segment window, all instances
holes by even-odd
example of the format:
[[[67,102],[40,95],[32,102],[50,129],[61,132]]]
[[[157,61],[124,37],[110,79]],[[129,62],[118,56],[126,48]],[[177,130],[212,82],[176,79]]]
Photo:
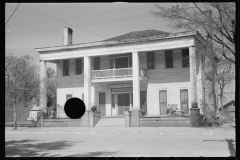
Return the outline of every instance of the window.
[[[105,93],[99,93],[99,104],[105,104]]]
[[[186,49],[182,49],[182,61],[183,67],[189,67],[189,49],[188,48]]]
[[[82,70],[83,72],[82,67],[82,59],[76,59],[76,75],[82,74]]]
[[[63,76],[69,75],[69,60],[63,60]]]
[[[128,55],[129,56],[115,57],[110,57],[110,69],[117,68],[132,68],[132,57]]]
[[[173,68],[173,61],[172,54],[172,50],[168,51],[165,51],[165,60],[166,68]]]
[[[93,70],[100,70],[100,57],[94,57],[94,66]]]
[[[72,94],[67,94],[66,97],[66,101],[70,99],[71,97],[72,99]]]
[[[147,55],[147,63],[148,69],[154,69],[154,52],[148,52]]]

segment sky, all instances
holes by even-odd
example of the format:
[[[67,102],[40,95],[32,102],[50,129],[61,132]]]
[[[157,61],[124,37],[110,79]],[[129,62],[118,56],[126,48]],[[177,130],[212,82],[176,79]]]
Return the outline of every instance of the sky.
[[[156,11],[155,4],[163,6],[169,5],[171,4],[158,3],[133,3],[118,2],[114,3],[20,3],[6,3],[5,6],[5,54],[8,55],[10,54],[16,56],[31,55],[35,60],[37,65],[39,65],[39,53],[33,48],[38,48],[55,46],[59,46],[63,45],[63,28],[66,27],[73,29],[73,44],[85,43],[90,42],[99,41],[116,36],[130,32],[135,31],[154,29],[169,32],[177,32],[168,27],[166,22],[159,18],[154,17],[151,13],[151,10]],[[55,69],[55,65],[48,63],[47,66],[51,68]]]

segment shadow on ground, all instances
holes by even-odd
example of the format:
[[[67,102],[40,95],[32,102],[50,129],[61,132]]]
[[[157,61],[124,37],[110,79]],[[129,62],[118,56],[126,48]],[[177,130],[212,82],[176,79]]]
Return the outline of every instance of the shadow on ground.
[[[57,141],[49,143],[42,143],[36,140],[33,140],[27,139],[25,140],[20,140],[18,141],[14,140],[5,142],[5,156],[8,157],[63,157],[61,156],[68,157],[102,157],[107,157],[111,156],[116,155],[117,152],[102,151],[94,152],[88,152],[84,154],[78,154],[70,155],[62,154],[64,155],[56,154],[51,154],[51,152],[64,150],[67,149],[72,146],[76,143],[79,143],[79,141],[77,142],[59,141]],[[45,153],[42,152],[47,152]]]
[[[74,144],[66,141],[57,141],[49,143],[41,143],[37,142],[39,141],[26,139],[27,140],[20,140],[18,141],[14,140],[5,142],[5,156],[8,157],[16,156],[23,157],[33,157],[38,156],[36,157],[48,156],[48,154],[55,150],[63,150],[73,145]],[[41,153],[43,152],[49,152],[47,153]],[[53,156],[55,155],[50,155]]]
[[[205,141],[214,141],[227,142],[228,144],[229,151],[231,156],[235,157],[236,155],[236,150],[235,150],[233,142],[237,142],[235,141],[231,138],[232,139],[225,138],[225,140],[202,140]]]

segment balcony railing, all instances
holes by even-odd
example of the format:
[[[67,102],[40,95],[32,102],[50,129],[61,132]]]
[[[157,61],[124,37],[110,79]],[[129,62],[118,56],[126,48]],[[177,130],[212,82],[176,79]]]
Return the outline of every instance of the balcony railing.
[[[92,73],[92,79],[96,79],[111,78],[127,77],[132,77],[132,68],[120,68],[118,69],[113,69],[97,70],[93,70]]]

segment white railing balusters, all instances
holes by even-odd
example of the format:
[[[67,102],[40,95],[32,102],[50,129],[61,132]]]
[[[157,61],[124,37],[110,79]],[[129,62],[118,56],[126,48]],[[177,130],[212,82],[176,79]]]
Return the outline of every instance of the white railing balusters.
[[[116,68],[118,69],[113,69],[97,70],[93,70],[92,73],[92,79],[107,78],[125,77],[130,76],[131,78],[132,74],[132,68]]]

